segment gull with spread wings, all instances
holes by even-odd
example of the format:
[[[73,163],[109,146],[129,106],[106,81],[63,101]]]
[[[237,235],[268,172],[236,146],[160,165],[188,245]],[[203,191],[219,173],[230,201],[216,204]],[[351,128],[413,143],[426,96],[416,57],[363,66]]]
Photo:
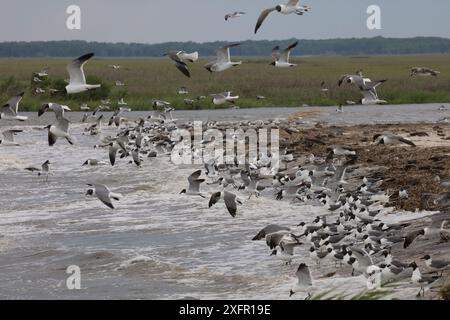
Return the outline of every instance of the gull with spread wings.
[[[275,11],[276,11],[285,15],[291,14],[294,13],[298,15],[303,15],[303,14],[311,9],[309,6],[301,5],[300,6],[299,0],[291,0],[286,4],[280,4],[272,8],[269,8],[262,11],[257,21],[257,22],[254,33],[256,34],[259,29],[265,20],[269,15],[271,13]]]
[[[238,43],[234,43],[236,44],[231,44],[223,47],[217,50],[217,57],[216,61],[213,61],[209,63],[204,66],[208,71],[213,72],[219,72],[224,71],[232,67],[237,66],[242,64],[242,61],[237,62],[233,62],[231,61],[230,52],[230,48],[232,48],[241,45]]]
[[[279,68],[284,68],[295,67],[296,65],[289,62],[290,54],[291,50],[297,46],[298,45],[298,41],[297,41],[282,51],[280,51],[280,47],[276,46],[272,51],[272,57],[273,57],[275,61],[274,61],[270,64],[272,65]]]

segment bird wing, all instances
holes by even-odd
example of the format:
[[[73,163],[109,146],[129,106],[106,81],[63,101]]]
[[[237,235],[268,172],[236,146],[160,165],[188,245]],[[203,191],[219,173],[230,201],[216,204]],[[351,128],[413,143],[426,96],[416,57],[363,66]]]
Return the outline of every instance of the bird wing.
[[[186,76],[190,78],[191,76],[186,64],[185,63],[181,61],[177,61],[176,64],[176,68],[180,71]]]
[[[298,2],[299,4],[299,0],[288,0],[290,1],[286,4],[289,6],[295,6],[293,7],[297,6]]]
[[[111,165],[114,166],[116,157],[116,152],[117,154],[118,147],[114,146],[116,145],[114,143],[111,147],[110,145],[109,152],[109,157]]]
[[[14,135],[17,133],[23,132],[23,130],[13,129],[11,130],[3,131],[2,133],[4,137],[7,141],[14,142]]]
[[[373,265],[373,263],[372,259],[369,255],[365,249],[363,249],[355,247],[351,247],[350,249],[358,260],[360,266],[365,267],[369,267],[367,266]]]
[[[110,192],[109,188],[105,185],[99,184],[91,184],[93,185],[87,184],[94,187],[95,189],[95,193],[98,199],[106,205],[111,208],[114,209],[110,197]]]
[[[3,113],[10,116],[16,116],[16,115],[14,111],[10,106],[9,104],[4,104],[6,105],[2,106],[1,113]]]
[[[95,53],[91,53],[84,55],[74,60],[67,66],[67,70],[69,74],[70,78],[69,84],[86,84],[86,81],[84,72],[83,67],[86,62],[95,55],[93,54]]]
[[[201,170],[197,170],[188,177],[189,187],[189,191],[194,193],[198,193],[200,189],[200,184],[204,182],[206,180],[202,179],[199,179],[199,178],[201,174]]]
[[[235,199],[236,201],[236,195],[226,191],[224,191],[224,198],[225,204],[230,214],[234,217],[236,216],[237,206]]]
[[[178,55],[181,52],[177,51],[170,51],[165,54],[165,55],[169,57],[171,59],[176,62],[182,62],[182,60],[180,59]]]
[[[197,180],[201,175],[201,170],[198,170],[196,171],[189,176],[188,179],[189,182]]]
[[[216,204],[220,199],[221,195],[221,192],[216,192],[212,194],[209,201],[209,208],[210,208]]]
[[[7,103],[8,104],[10,109],[14,112],[15,116],[18,112],[18,108],[19,104],[23,97],[24,93],[25,92],[23,92],[18,95],[11,98]]]
[[[377,97],[372,91],[366,90],[365,90],[361,91],[361,92],[366,100],[373,101],[377,99]]]
[[[416,230],[412,232],[409,233],[405,238],[403,247],[404,249],[408,248],[417,237],[424,234],[424,230],[422,229],[418,230]]]
[[[300,264],[299,268],[297,270],[296,275],[298,279],[298,284],[302,286],[312,286],[312,280],[310,270],[308,266],[304,264]]]
[[[236,44],[231,44],[223,47],[217,50],[217,62],[229,62],[231,61],[230,54],[230,48],[240,45],[239,43],[234,43]]]
[[[273,59],[277,61],[279,60],[281,55],[280,48],[281,47],[277,46],[272,49],[272,55]]]
[[[69,120],[63,117],[62,117],[57,120],[57,124],[56,125],[60,130],[65,132],[68,133],[69,126],[70,122]]]
[[[297,46],[298,45],[298,41],[289,46],[288,48],[284,49],[282,53],[281,52],[280,61],[281,62],[289,63],[290,54],[291,50]]]
[[[409,140],[402,137],[398,137],[398,140],[401,142],[414,147],[416,146],[413,142]]]
[[[276,10],[276,7],[272,7],[274,8],[269,8],[262,11],[257,21],[254,32],[256,34],[259,29],[263,23],[266,18],[267,18],[269,14]]]

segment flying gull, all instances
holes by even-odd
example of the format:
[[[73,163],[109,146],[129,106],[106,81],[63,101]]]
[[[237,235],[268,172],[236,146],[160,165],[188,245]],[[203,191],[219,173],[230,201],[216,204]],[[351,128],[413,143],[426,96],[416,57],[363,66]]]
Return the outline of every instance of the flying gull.
[[[72,94],[79,93],[99,88],[102,86],[100,84],[92,85],[87,84],[86,81],[85,74],[83,69],[84,65],[88,60],[94,56],[94,53],[89,53],[78,58],[72,61],[66,68],[68,72],[70,77],[69,84],[65,88],[67,94]]]
[[[280,4],[272,8],[269,8],[262,11],[257,21],[254,32],[256,34],[259,29],[265,20],[269,15],[271,13],[275,11],[276,11],[282,14],[286,15],[294,13],[298,15],[303,15],[303,14],[311,9],[310,7],[302,5],[300,5],[299,0],[288,0],[290,1],[286,4]]]

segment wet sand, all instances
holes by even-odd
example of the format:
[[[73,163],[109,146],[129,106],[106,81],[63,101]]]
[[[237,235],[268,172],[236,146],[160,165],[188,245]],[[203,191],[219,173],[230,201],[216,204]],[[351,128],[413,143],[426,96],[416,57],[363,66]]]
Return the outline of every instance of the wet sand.
[[[283,140],[281,145],[294,152],[295,158],[300,159],[295,165],[309,166],[309,155],[313,154],[317,157],[326,157],[328,153],[327,148],[332,145],[344,145],[349,146],[357,152],[357,157],[349,162],[346,189],[357,188],[364,176],[371,178],[382,178],[384,181],[380,188],[392,195],[386,206],[395,208],[390,215],[406,215],[405,220],[411,224],[400,233],[405,234],[431,225],[438,226],[445,220],[450,220],[450,207],[432,203],[436,196],[449,190],[440,184],[444,181],[450,181],[450,124],[427,124],[423,123],[340,126],[329,126],[325,123],[318,123],[309,128],[299,125],[295,126],[300,132],[289,132],[285,131],[281,133]],[[421,237],[408,248],[404,250],[402,246],[394,246],[392,252],[393,256],[401,261],[409,262],[416,261],[420,265],[422,256],[428,254],[432,256],[450,259],[450,245],[447,239],[442,239],[439,234],[433,237]],[[374,145],[373,140],[373,135],[385,132],[389,132],[403,137],[414,142],[416,147],[405,145],[390,146],[386,145]],[[433,289],[426,295],[426,299],[437,299],[445,297],[444,288],[449,289],[450,273],[444,274],[442,284]],[[311,113],[301,113],[291,117],[290,119],[294,124],[300,117],[307,120]],[[409,198],[405,200],[399,199],[398,192],[402,187],[408,190]],[[435,214],[423,216],[407,218],[408,214],[412,216],[412,212],[431,212]],[[427,270],[422,263],[423,272]]]

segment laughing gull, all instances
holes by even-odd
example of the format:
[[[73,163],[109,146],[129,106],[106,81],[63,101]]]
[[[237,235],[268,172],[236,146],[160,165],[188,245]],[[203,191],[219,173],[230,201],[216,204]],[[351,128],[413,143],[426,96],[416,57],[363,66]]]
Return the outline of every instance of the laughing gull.
[[[78,58],[74,60],[67,66],[67,70],[69,74],[70,78],[69,83],[65,88],[67,94],[72,94],[84,92],[90,90],[96,89],[101,87],[101,84],[92,85],[86,84],[86,80],[85,75],[83,68],[85,63],[94,56],[94,53],[89,53]]]
[[[233,93],[230,91],[226,92],[225,92],[217,94],[211,94],[211,95],[213,98],[213,104],[217,105],[221,105],[227,102],[234,103],[235,103],[235,100],[239,99],[239,96],[234,96],[230,95]]]
[[[351,148],[350,146],[342,145],[333,145],[328,148],[327,147],[327,151],[332,152],[334,155],[339,156],[354,156],[356,155],[356,151]]]
[[[306,299],[310,298],[311,296],[309,290],[312,288],[313,284],[311,273],[309,268],[306,264],[302,263],[301,263],[298,268],[296,274],[297,278],[297,282],[295,286],[290,291],[290,297],[296,293],[300,291],[306,291],[308,295],[307,295]]]
[[[87,104],[83,104],[80,106],[80,110],[83,111],[89,111],[90,109],[90,108]]]
[[[126,103],[123,97],[116,103],[120,106],[126,106],[128,105],[127,102]]]
[[[327,250],[325,251],[320,251],[315,248],[314,246],[310,247],[309,254],[310,258],[314,261],[320,266],[320,261],[328,256],[333,250],[332,248],[327,248]],[[312,237],[311,240],[313,240]]]
[[[35,167],[28,167],[24,169],[31,172],[33,172],[37,171],[38,172],[38,176],[44,175],[45,173],[46,177],[46,181],[48,181],[49,169],[50,162],[51,161],[47,160],[41,165],[41,169],[39,169]]]
[[[361,71],[360,71],[355,75],[344,74],[346,75],[341,76],[338,82],[338,86],[340,86],[344,83],[353,84],[357,86],[362,94],[363,94],[363,98],[358,102],[363,105],[368,105],[388,103],[384,100],[379,100],[378,94],[376,90],[378,86],[387,81],[388,80],[383,80],[373,81],[368,78],[364,78]]]
[[[94,188],[92,188],[88,189],[86,193],[87,196],[95,196],[103,203],[107,206],[112,209],[114,209],[114,207],[112,203],[112,199],[119,201],[122,195],[111,192],[109,188],[105,185],[99,184],[86,184],[89,186]]]
[[[378,82],[377,85],[369,90],[362,90],[361,93],[363,94],[363,98],[358,102],[363,105],[369,105],[384,104],[388,103],[386,102],[388,101],[379,99],[378,94],[376,91],[376,86],[380,85],[383,82]]]
[[[19,146],[19,144],[15,142],[14,136],[18,133],[23,132],[23,130],[16,129],[12,129],[10,130],[6,130],[2,132],[3,138],[4,139],[0,139],[0,145],[9,146]]]
[[[287,227],[281,226],[273,224],[269,225],[260,230],[252,239],[254,241],[265,239],[266,235],[274,233],[281,231],[287,231],[290,229]]]
[[[226,14],[225,17],[225,21],[228,21],[229,19],[241,17],[241,16],[247,14],[244,12],[233,12],[235,13]]]
[[[303,15],[303,13],[309,11],[310,7],[302,5],[299,4],[299,0],[288,0],[290,1],[286,4],[282,4],[275,6],[276,7],[266,9],[262,11],[257,21],[254,32],[256,34],[266,18],[268,17],[270,13],[276,11],[282,14],[286,15],[294,13],[298,15]]]
[[[74,142],[68,131],[69,131],[69,127],[70,121],[63,117],[59,119],[58,118],[56,124],[49,125],[44,128],[49,130],[48,131],[48,140],[49,146],[53,146],[56,142],[58,138],[64,138],[71,144],[75,143]]]
[[[186,63],[181,59],[179,55],[182,52],[180,51],[170,51],[163,55],[170,57],[169,58],[176,63],[175,64],[175,65],[177,69],[185,75],[185,76],[190,78],[191,76]]]
[[[405,144],[409,145],[413,147],[417,146],[411,141],[400,136],[395,135],[390,133],[384,133],[382,134],[378,134],[374,135],[373,140],[375,144],[386,144],[384,145],[393,144],[391,145]]]
[[[100,161],[96,159],[89,159],[85,161],[82,166],[86,166],[87,165],[91,166],[106,165],[107,163],[103,161]]]
[[[298,45],[298,41],[295,42],[288,47],[282,51],[280,51],[280,47],[276,46],[272,51],[272,56],[274,60],[271,64],[272,65],[279,68],[284,68],[295,67],[296,65],[289,62],[290,54],[292,49],[296,47]]]
[[[128,151],[126,147],[127,140],[126,137],[120,136],[114,141],[109,144],[109,157],[111,165],[113,166],[115,165],[116,157],[118,150],[122,150],[122,155],[128,155]]]
[[[23,92],[18,95],[11,98],[6,104],[1,107],[0,112],[0,119],[9,120],[14,120],[25,121],[29,118],[25,116],[19,116],[18,114],[18,110],[19,104],[23,97],[24,93],[25,92]]]
[[[65,118],[64,117],[64,112],[67,111],[71,111],[71,109],[67,106],[61,105],[54,103],[46,103],[42,105],[38,111],[38,117],[42,116],[43,114],[49,110],[52,110],[55,114],[55,116],[57,120]]]
[[[429,269],[436,272],[439,271],[443,271],[450,268],[450,261],[446,260],[438,260],[432,259],[430,255],[426,255],[421,258],[421,259],[425,261],[425,263]]]
[[[411,73],[410,76],[437,76],[441,73],[438,71],[436,71],[430,68],[422,67],[414,67],[411,69]]]
[[[199,179],[202,173],[202,171],[201,170],[197,170],[188,177],[189,186],[188,189],[184,189],[179,193],[182,194],[193,196],[199,196],[203,198],[205,198],[205,196],[204,195],[200,193],[200,185],[206,180],[204,179]]]
[[[294,248],[303,244],[296,241],[294,242],[284,243],[282,240],[275,250],[272,251],[271,256],[273,255],[275,256],[284,262],[285,262],[286,265],[290,265],[294,256]]]
[[[113,69],[116,70],[122,69],[122,66],[118,65],[110,64],[112,65],[108,65],[108,67]]]
[[[230,214],[233,218],[236,217],[237,208],[237,204],[242,204],[242,202],[238,199],[237,199],[236,195],[232,193],[227,191],[222,191],[224,192],[216,192],[211,195],[208,206],[210,208],[216,204],[222,197],[224,201],[227,209]]]
[[[185,87],[182,87],[178,89],[177,93],[180,95],[184,95],[189,94],[189,90]]]
[[[213,61],[209,63],[204,66],[208,71],[213,72],[221,72],[226,70],[232,67],[237,66],[242,64],[242,61],[237,62],[233,62],[231,61],[230,52],[230,48],[232,48],[240,45],[240,43],[234,43],[236,44],[231,44],[223,47],[217,50],[217,57],[216,61]]]
[[[422,296],[424,296],[425,292],[425,286],[430,284],[438,280],[440,278],[437,276],[426,276],[422,275],[416,263],[412,262],[410,266],[413,270],[413,272],[411,278],[412,283],[420,285],[421,289],[417,295],[419,298],[421,295],[423,292]]]
[[[36,72],[33,74],[40,78],[43,78],[48,76],[48,72],[47,69],[44,69],[38,72]]]
[[[416,230],[411,232],[406,235],[403,246],[404,249],[408,248],[413,242],[415,239],[421,235],[425,235],[425,230],[423,229],[419,229],[421,230]]]
[[[344,108],[342,104],[340,104],[336,110],[336,113],[343,113],[344,112]]]

